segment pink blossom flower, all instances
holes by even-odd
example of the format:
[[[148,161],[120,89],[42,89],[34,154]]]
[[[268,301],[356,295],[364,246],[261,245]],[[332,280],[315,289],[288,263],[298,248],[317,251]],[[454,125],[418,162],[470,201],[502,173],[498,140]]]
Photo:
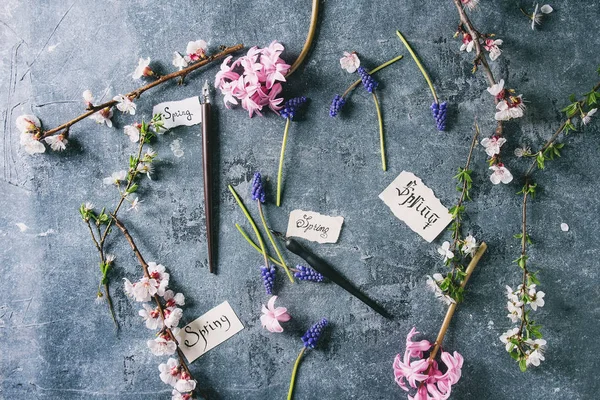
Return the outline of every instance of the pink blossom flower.
[[[172,394],[172,396],[171,400],[188,400],[192,399],[192,397],[191,393],[182,393],[177,390],[178,389],[173,389]]]
[[[153,70],[149,67],[150,61],[151,61],[149,57],[145,59],[144,58],[140,58],[138,62],[138,65],[132,75],[133,79],[139,79],[142,77],[146,77],[154,75],[154,74]]]
[[[493,171],[492,175],[490,177],[491,182],[495,185],[502,183],[507,184],[512,181],[513,177],[509,170],[501,163],[493,165],[488,168]]]
[[[279,333],[283,332],[283,328],[281,326],[279,322],[286,322],[290,320],[291,316],[287,313],[287,309],[283,307],[275,307],[274,304],[278,296],[272,296],[269,300],[266,308],[264,304],[262,307],[262,312],[263,314],[260,318],[262,326],[266,328],[269,332]]]
[[[487,89],[488,92],[499,100],[504,98],[504,87],[505,83],[503,78],[500,81],[488,88]]]
[[[169,307],[164,310],[165,316],[165,325],[169,328],[173,328],[178,326],[179,322],[183,315],[183,312],[181,308]]]
[[[198,40],[196,41],[192,41],[188,42],[186,49],[187,57],[187,61],[190,61],[194,62],[200,60],[206,56],[207,45],[206,41],[202,40]]]
[[[185,305],[185,298],[183,294],[181,293],[173,294],[175,293],[171,290],[166,290],[163,297],[166,302],[166,307],[173,307],[176,305],[181,305],[179,306]]]
[[[467,33],[463,34],[462,44],[460,48],[460,51],[464,51],[471,52],[473,49],[475,43],[473,40],[471,35]]]
[[[486,154],[491,157],[495,155],[500,153],[500,149],[507,139],[501,137],[495,136],[490,137],[492,138],[484,138],[481,142],[481,144],[485,149]]]
[[[164,296],[166,290],[168,286],[170,274],[166,273],[166,268],[162,264],[158,264],[154,262],[148,262],[148,272],[151,278],[156,280],[158,284],[157,291],[158,296]]]
[[[174,57],[172,63],[172,64],[180,70],[181,70],[189,65],[187,61],[184,57],[183,58],[179,52],[174,52]]]
[[[501,52],[499,46],[503,44],[503,41],[499,39],[493,40],[495,39],[486,39],[484,47],[490,54],[490,58],[491,60],[495,60],[500,56]]]
[[[112,108],[106,107],[91,115],[89,118],[93,120],[99,124],[105,124],[109,127],[112,127],[112,123],[111,119],[113,115],[113,111]]]
[[[190,392],[194,390],[196,386],[196,381],[190,378],[192,377],[184,371],[183,371],[181,375],[181,378],[176,382],[175,389],[181,393]]]
[[[157,356],[167,355],[171,355],[175,353],[177,348],[177,344],[173,341],[166,335],[164,334],[153,340],[148,340],[147,344],[152,353]]]
[[[132,99],[126,96],[121,95],[117,95],[112,99],[118,102],[116,106],[118,110],[119,110],[124,113],[129,113],[130,115],[134,115],[136,111],[136,105],[132,100]]]
[[[134,124],[132,125],[126,125],[124,128],[124,132],[129,138],[132,143],[135,143],[139,141],[140,137],[140,132],[141,124]]]
[[[68,144],[68,140],[66,139],[66,135],[62,134],[51,136],[45,138],[44,140],[49,146],[50,144],[51,149],[55,151],[62,151],[66,149],[66,145]]]
[[[519,118],[523,117],[526,107],[523,102],[522,95],[517,96],[509,96],[508,99],[499,102],[496,107],[497,111],[495,115],[495,119],[505,121],[512,119]]]
[[[89,90],[85,90],[82,94],[83,99],[86,106],[86,108],[91,108],[93,105],[94,98],[92,93],[91,90],[87,89]]]
[[[360,65],[360,60],[356,52],[349,53],[344,51],[343,55],[344,55],[341,59],[340,57],[340,62],[341,68],[345,70],[350,73],[353,73],[357,70]]]
[[[138,312],[140,316],[144,319],[146,327],[153,330],[157,329],[163,325],[162,317],[158,308],[153,308],[147,304],[143,304],[143,309]]]
[[[36,116],[32,115],[20,115],[16,120],[15,124],[20,133],[24,133],[35,134],[40,130],[41,126],[41,122]]]
[[[33,155],[35,154],[44,153],[46,149],[44,145],[40,141],[35,139],[34,134],[30,133],[20,133],[20,143],[23,148],[28,154]]]
[[[174,358],[169,358],[166,364],[162,363],[158,366],[160,373],[160,378],[164,383],[174,387],[181,376],[181,368],[178,360]]]

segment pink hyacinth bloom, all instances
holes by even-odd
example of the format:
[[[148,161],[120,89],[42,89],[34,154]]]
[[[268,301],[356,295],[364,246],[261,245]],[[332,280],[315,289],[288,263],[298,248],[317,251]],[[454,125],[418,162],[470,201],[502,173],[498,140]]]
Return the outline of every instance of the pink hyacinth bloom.
[[[275,333],[279,333],[283,332],[283,328],[281,326],[279,322],[286,322],[290,320],[291,316],[287,313],[287,309],[284,307],[275,307],[274,304],[278,296],[273,296],[269,299],[267,307],[262,306],[262,312],[263,314],[260,318],[262,326],[266,328],[269,331]]]

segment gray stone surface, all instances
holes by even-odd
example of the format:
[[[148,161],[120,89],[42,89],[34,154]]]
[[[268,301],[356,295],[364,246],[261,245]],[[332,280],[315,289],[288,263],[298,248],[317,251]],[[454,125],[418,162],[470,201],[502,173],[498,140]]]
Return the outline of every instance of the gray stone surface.
[[[160,156],[155,180],[142,182],[143,210],[122,215],[148,260],[156,260],[170,268],[173,286],[187,295],[184,323],[228,299],[247,329],[190,366],[211,399],[280,399],[285,396],[292,364],[300,348],[302,331],[323,316],[332,320],[324,346],[308,354],[298,373],[297,399],[404,399],[405,393],[394,383],[391,365],[395,354],[403,349],[407,332],[414,326],[433,341],[444,315],[444,309],[425,288],[425,275],[441,270],[435,244],[428,244],[393,217],[376,195],[403,170],[413,171],[449,206],[458,198],[451,178],[464,161],[476,116],[486,135],[493,129],[492,106],[482,74],[471,75],[471,56],[458,53],[459,41],[452,38],[458,19],[452,1],[329,1],[323,4],[319,30],[309,59],[285,86],[286,95],[307,95],[311,100],[307,116],[293,125],[286,159],[284,204],[280,210],[269,204],[266,210],[271,225],[283,230],[289,210],[300,208],[346,217],[342,235],[337,245],[309,245],[396,316],[394,321],[385,321],[334,285],[289,284],[280,276],[279,301],[294,315],[284,334],[271,335],[259,326],[260,304],[266,300],[257,269],[261,259],[238,234],[233,223],[247,224],[225,187],[231,182],[247,200],[250,175],[257,169],[274,179],[284,121],[272,114],[250,120],[243,110],[227,110],[217,101],[219,221],[219,272],[211,276],[206,269],[199,127],[179,128],[159,138],[155,146]],[[6,0],[0,9],[0,123],[2,127],[0,180],[0,399],[168,399],[170,391],[158,378],[158,358],[151,355],[144,342],[152,336],[137,315],[137,307],[122,294],[122,277],[138,277],[140,268],[121,236],[113,233],[108,246],[118,257],[111,281],[120,330],[116,334],[105,307],[93,304],[98,280],[97,256],[76,210],[83,200],[109,206],[115,203],[116,191],[102,186],[101,179],[122,166],[134,148],[119,129],[134,118],[117,115],[114,130],[85,121],[75,126],[67,152],[30,157],[19,148],[14,121],[20,113],[35,113],[48,128],[82,112],[81,92],[88,88],[105,99],[135,87],[130,75],[139,56],[151,56],[164,72],[169,70],[173,50],[184,51],[187,41],[204,38],[214,50],[221,44],[265,45],[275,38],[286,44],[285,59],[292,61],[302,47],[309,16],[309,1],[150,2],[146,0],[53,2]],[[542,190],[531,206],[532,264],[540,273],[547,304],[537,315],[549,344],[544,366],[523,374],[506,353],[497,337],[512,325],[506,320],[504,285],[517,285],[520,271],[512,262],[520,252],[512,235],[519,231],[520,197],[515,195],[525,163],[509,156],[507,163],[517,178],[512,185],[493,187],[488,180],[484,152],[475,151],[473,202],[468,204],[468,228],[491,247],[469,284],[465,302],[459,308],[443,347],[465,355],[463,377],[453,390],[454,399],[597,399],[598,341],[598,180],[598,128],[595,124],[586,133],[570,136],[563,156],[537,177]],[[569,93],[585,93],[596,81],[599,42],[595,31],[600,8],[598,1],[553,1],[555,12],[533,33],[514,2],[484,2],[472,18],[481,31],[496,32],[504,41],[504,53],[492,68],[529,101],[525,119],[507,125],[507,155],[520,143],[538,147],[558,125]],[[389,171],[381,172],[374,110],[370,96],[358,89],[340,119],[327,117],[330,98],[346,88],[351,78],[337,66],[342,50],[357,50],[366,66],[374,66],[401,53],[407,57],[378,75],[387,136]],[[431,74],[442,99],[450,101],[449,133],[436,133],[429,110],[431,97],[423,78],[393,31],[400,28],[413,44]],[[149,92],[138,101],[138,116],[150,116],[152,104],[197,95],[205,78],[212,80],[219,66],[215,65],[191,76],[185,88],[169,84]],[[186,155],[176,159],[169,145],[180,139]],[[561,221],[570,224],[570,232],[560,232]],[[15,224],[22,222],[30,228],[22,233]]]

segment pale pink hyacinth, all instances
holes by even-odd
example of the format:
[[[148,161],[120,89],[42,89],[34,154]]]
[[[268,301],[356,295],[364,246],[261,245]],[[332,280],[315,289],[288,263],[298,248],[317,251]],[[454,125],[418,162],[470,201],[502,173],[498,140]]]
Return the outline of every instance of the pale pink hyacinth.
[[[101,124],[105,124],[109,127],[112,127],[112,121],[111,119],[113,115],[113,111],[112,108],[106,107],[91,115],[89,118],[95,121],[96,123]]]
[[[342,58],[340,58],[340,62],[341,68],[345,70],[349,73],[353,73],[357,70],[360,65],[360,60],[356,52],[348,53],[350,52],[344,52]]]
[[[269,300],[267,306],[263,305],[262,310],[263,315],[260,318],[262,326],[270,332],[277,333],[283,332],[283,328],[281,327],[280,322],[286,322],[290,320],[291,316],[287,313],[287,309],[283,307],[275,307],[274,304],[278,296],[272,296]]]
[[[488,168],[494,172],[490,175],[490,179],[493,184],[496,185],[500,183],[506,184],[510,183],[513,179],[513,177],[509,170],[501,163],[493,165]]]
[[[495,136],[490,137],[492,138],[484,138],[481,142],[481,144],[485,149],[486,154],[491,157],[495,155],[500,154],[500,149],[502,145],[506,143],[506,139],[501,137]]]
[[[446,372],[442,373],[438,367],[438,362],[435,360],[429,360],[424,354],[432,349],[432,345],[428,340],[423,340],[413,343],[412,338],[419,333],[413,326],[407,337],[404,356],[398,354],[395,359],[393,365],[395,379],[398,385],[404,390],[408,392],[411,388],[418,389],[414,396],[407,395],[409,400],[432,400],[447,399],[450,395],[452,385],[456,384],[461,378],[461,371],[464,359],[457,351],[452,354],[442,351],[440,357],[446,368]]]
[[[150,57],[146,58],[147,59],[141,58],[139,59],[138,64],[132,75],[133,79],[139,79],[143,77],[147,77],[155,75],[154,74],[153,70],[151,69],[149,65],[151,61]]]
[[[260,115],[264,107],[269,107],[273,112],[278,112],[282,107],[283,98],[278,97],[282,90],[281,82],[285,82],[285,76],[291,67],[279,57],[285,48],[279,42],[273,41],[267,48],[254,47],[248,50],[247,55],[240,57],[232,62],[232,56],[227,57],[223,62],[215,78],[215,88],[219,89],[223,95],[224,104],[228,109],[232,105],[240,104],[248,112],[251,118],[255,113]]]

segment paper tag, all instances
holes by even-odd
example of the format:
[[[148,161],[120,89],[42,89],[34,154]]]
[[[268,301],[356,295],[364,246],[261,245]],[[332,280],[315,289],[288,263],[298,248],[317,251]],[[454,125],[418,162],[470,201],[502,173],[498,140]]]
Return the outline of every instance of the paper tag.
[[[423,184],[422,180],[410,172],[403,171],[378,197],[391,209],[395,216],[404,222],[413,230],[430,243],[442,232],[451,221],[452,217],[448,210],[435,196],[432,190]]]
[[[189,126],[195,125],[201,123],[201,110],[199,97],[197,96],[178,101],[166,102],[153,106],[153,115],[160,113],[162,114],[164,122],[164,127],[167,129],[182,125]]]
[[[291,212],[289,218],[286,236],[293,236],[303,238],[320,243],[336,243],[339,237],[344,219],[343,217],[332,217],[309,211],[303,211],[298,209]]]
[[[179,343],[179,347],[185,356],[188,362],[192,362],[202,355],[230,338],[237,333],[244,329],[244,327],[227,301],[225,301],[181,329],[177,337]]]

